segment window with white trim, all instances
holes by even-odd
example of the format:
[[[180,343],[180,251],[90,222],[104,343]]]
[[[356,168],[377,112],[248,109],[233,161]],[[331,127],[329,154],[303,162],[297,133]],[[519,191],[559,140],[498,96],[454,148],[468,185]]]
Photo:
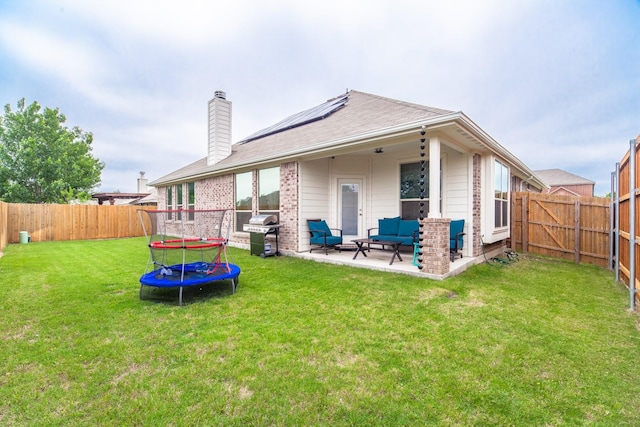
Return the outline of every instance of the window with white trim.
[[[420,215],[420,190],[421,162],[416,162],[412,163],[400,164],[400,214],[403,219],[417,219]],[[429,162],[426,160],[424,174],[425,176],[424,191],[424,210],[426,215],[428,210],[429,182]]]
[[[496,229],[508,227],[509,190],[509,171],[508,167],[497,160],[495,160],[494,167],[494,226]]]
[[[165,189],[167,189],[166,194],[166,209],[168,210],[172,210],[173,208],[173,186],[169,186]],[[167,218],[168,220],[172,220],[172,212],[168,212],[167,214]]]
[[[253,196],[252,193],[252,173],[250,170],[249,172],[241,173],[235,175],[235,231],[243,231],[243,224],[249,223],[252,213]]]
[[[276,215],[279,219],[280,197],[280,167],[275,167],[271,168],[258,170],[258,197],[259,204],[258,209],[260,214],[267,214]]]
[[[183,195],[183,184],[179,184],[177,185],[176,186],[176,209],[179,211],[183,209],[183,202],[184,204]],[[177,212],[177,219],[180,220],[182,219],[181,212]]]
[[[195,208],[195,182],[192,181],[187,183],[187,200],[189,213],[188,214],[188,219],[189,221],[193,221],[195,217],[195,213],[193,211]]]

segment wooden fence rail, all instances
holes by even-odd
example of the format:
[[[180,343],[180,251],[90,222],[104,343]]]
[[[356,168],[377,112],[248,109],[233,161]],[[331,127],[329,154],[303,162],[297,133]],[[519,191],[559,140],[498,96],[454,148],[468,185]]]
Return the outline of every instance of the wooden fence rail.
[[[572,260],[578,263],[583,262],[609,268],[610,228],[610,202],[609,198],[561,196],[524,192],[512,193],[511,204],[511,230],[512,248],[523,253],[529,252]]]
[[[11,204],[0,202],[0,251],[9,243],[18,243],[20,231],[26,231],[33,242],[61,240],[76,240],[118,238],[143,236],[144,232],[137,214],[138,206],[85,205],[24,204]]]

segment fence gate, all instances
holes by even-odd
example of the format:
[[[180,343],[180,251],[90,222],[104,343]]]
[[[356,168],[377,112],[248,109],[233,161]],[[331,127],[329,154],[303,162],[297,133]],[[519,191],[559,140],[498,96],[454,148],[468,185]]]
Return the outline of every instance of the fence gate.
[[[610,204],[609,199],[593,197],[585,197],[563,196],[524,192],[512,194],[511,224],[512,248],[525,253],[529,252],[547,256],[558,257],[570,260],[598,265],[604,267],[609,267],[610,229]]]

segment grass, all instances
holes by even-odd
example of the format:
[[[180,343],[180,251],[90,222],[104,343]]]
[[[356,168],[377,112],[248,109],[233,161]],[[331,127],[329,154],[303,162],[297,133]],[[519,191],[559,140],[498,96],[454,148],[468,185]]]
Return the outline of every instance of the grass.
[[[607,270],[550,259],[526,259],[506,267],[476,266],[461,275],[441,282],[387,273],[321,264],[287,257],[253,258],[245,251],[232,249],[233,259],[243,269],[237,294],[231,294],[231,285],[224,282],[189,290],[183,307],[177,307],[177,292],[151,290],[141,302],[137,285],[148,258],[144,239],[38,243],[8,246],[0,263],[0,425],[210,425],[231,426],[268,425],[433,425],[640,426],[640,334],[637,314],[628,311],[628,294]]]

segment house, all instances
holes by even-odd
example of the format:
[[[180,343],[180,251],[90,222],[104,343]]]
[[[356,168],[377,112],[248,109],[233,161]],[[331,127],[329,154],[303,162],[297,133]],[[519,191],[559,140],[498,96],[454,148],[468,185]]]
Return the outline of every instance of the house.
[[[550,187],[543,192],[550,194],[576,196],[594,197],[595,182],[560,169],[547,169],[545,170],[539,170],[535,171],[536,175]]]
[[[378,227],[378,219],[399,216],[421,221],[423,251],[419,269],[430,277],[446,277],[450,270],[449,247],[449,224],[452,219],[465,219],[464,257],[479,257],[487,250],[501,249],[510,235],[510,188],[524,183],[538,192],[546,186],[531,170],[462,112],[429,107],[357,91],[352,90],[293,116],[231,144],[231,103],[224,92],[218,91],[209,103],[208,156],[149,183],[158,189],[158,209],[233,209],[233,229],[229,244],[248,248],[249,234],[241,230],[253,214],[276,214],[280,221],[280,250],[286,254],[302,253],[310,250],[307,219],[324,218],[330,225],[343,230],[345,240],[367,236],[367,228]]]
[[[140,176],[137,180],[137,193],[107,192],[92,194],[92,199],[96,199],[98,204],[103,205],[106,201],[111,205],[129,205],[152,206],[157,205],[157,190],[154,188],[149,189],[148,184],[148,180],[145,176],[145,172],[141,170]]]

